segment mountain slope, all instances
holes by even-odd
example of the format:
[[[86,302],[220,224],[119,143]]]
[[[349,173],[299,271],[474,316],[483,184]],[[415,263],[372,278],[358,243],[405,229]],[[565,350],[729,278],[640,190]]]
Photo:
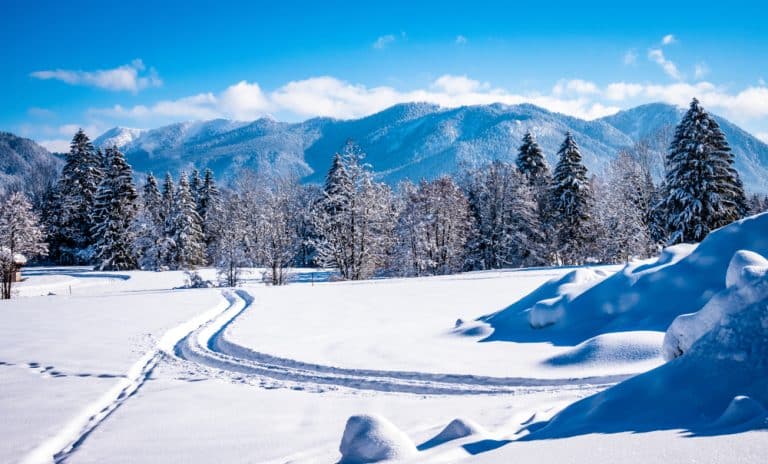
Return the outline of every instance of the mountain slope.
[[[666,104],[645,105],[602,119],[588,121],[548,111],[530,104],[514,105],[491,104],[447,109],[425,103],[400,104],[370,116],[352,120],[317,118],[298,123],[286,123],[264,118],[249,123],[223,120],[180,123],[138,133],[116,127],[95,141],[102,146],[118,139],[129,160],[138,172],[177,172],[185,169],[210,167],[222,177],[232,177],[242,168],[294,174],[309,182],[320,182],[324,176],[334,152],[349,138],[355,139],[367,153],[367,160],[382,179],[392,184],[404,179],[434,178],[442,174],[455,172],[463,166],[475,166],[494,159],[513,160],[524,133],[530,129],[537,137],[551,165],[556,162],[556,153],[566,131],[571,131],[582,149],[585,163],[591,172],[600,172],[618,151],[646,138],[655,142],[651,148],[662,157],[672,130],[682,114],[682,110]],[[737,165],[749,190],[768,192],[768,146],[724,119],[718,118],[736,155]]]
[[[7,132],[0,132],[0,196],[13,191],[23,191],[34,200],[38,200],[48,183],[55,179],[63,164],[61,160],[33,141]]]

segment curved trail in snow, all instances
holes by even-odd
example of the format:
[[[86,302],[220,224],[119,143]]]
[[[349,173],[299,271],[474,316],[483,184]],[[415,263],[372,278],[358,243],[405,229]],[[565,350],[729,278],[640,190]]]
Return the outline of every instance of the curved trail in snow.
[[[25,464],[61,463],[66,461],[82,444],[89,435],[111,414],[139,390],[165,355],[171,355],[176,344],[200,327],[215,320],[218,315],[231,306],[228,300],[165,332],[156,345],[131,366],[124,376],[109,390],[94,402],[85,408],[56,434],[33,449],[21,462]]]
[[[478,394],[507,394],[535,390],[579,388],[592,388],[616,383],[632,375],[619,375],[582,378],[552,379],[542,379],[511,377],[497,377],[451,374],[445,374],[341,368],[308,363],[269,355],[233,343],[227,339],[227,329],[234,320],[253,304],[253,297],[243,290],[239,290],[234,293],[225,294],[231,305],[207,324],[191,333],[177,344],[174,351],[177,357],[209,367],[240,374],[264,377],[292,386],[336,387],[352,389],[419,394],[461,395]]]

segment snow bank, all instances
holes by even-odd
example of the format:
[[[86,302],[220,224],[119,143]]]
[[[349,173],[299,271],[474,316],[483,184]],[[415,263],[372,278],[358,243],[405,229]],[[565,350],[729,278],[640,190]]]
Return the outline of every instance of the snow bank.
[[[647,330],[664,331],[678,315],[698,311],[716,294],[726,288],[726,274],[732,257],[738,250],[749,250],[754,253],[768,255],[768,212],[742,220],[712,232],[699,246],[681,245],[667,248],[656,261],[630,265],[606,279],[592,281],[592,286],[584,275],[568,275],[575,280],[583,278],[580,286],[576,281],[571,289],[561,280],[547,282],[528,296],[500,312],[482,319],[493,325],[494,333],[489,339],[528,341],[536,337],[522,331],[524,322],[535,328],[542,329],[538,339],[558,344],[574,344],[602,333],[635,330]],[[753,257],[740,255],[746,264],[736,266],[741,268],[754,266]],[[731,271],[728,283],[737,283],[741,272]]]
[[[487,436],[487,431],[481,426],[473,421],[467,419],[457,418],[452,421],[434,437],[429,440],[425,443],[419,446],[419,450],[424,450],[455,440],[475,435],[482,436]]]
[[[386,459],[403,458],[414,455],[417,451],[415,446],[408,436],[401,431],[389,421],[382,417],[374,415],[357,415],[349,418],[347,422],[339,449],[342,455],[341,463],[348,464],[369,463],[381,461]]]
[[[553,366],[588,365],[605,365],[635,363],[651,361],[656,365],[657,360],[661,357],[661,346],[664,335],[658,332],[647,331],[639,332],[617,333],[603,334],[589,339],[562,354],[547,359],[544,363]]]
[[[761,286],[760,282],[764,277],[768,268],[768,260],[753,252],[744,250],[740,250],[734,254],[729,264],[725,279],[726,289],[713,297],[696,313],[682,315],[676,318],[670,326],[666,333],[663,344],[663,352],[665,359],[670,360],[678,357],[688,350],[700,338],[722,322],[725,316],[734,311],[738,311],[746,305],[753,302],[761,297]]]
[[[526,439],[563,437],[591,433],[605,433],[667,429],[685,429],[708,434],[768,427],[765,407],[768,403],[768,268],[762,257],[737,252],[731,260],[731,276],[741,276],[728,280],[732,286],[721,291],[697,314],[678,317],[667,336],[678,341],[675,347],[682,347],[674,360],[656,369],[630,379],[602,392],[575,403],[563,410],[545,425],[539,424]],[[703,320],[708,322],[692,325],[694,331],[690,333],[680,321]],[[725,284],[724,267],[718,277]],[[703,327],[709,327],[702,335],[696,336]],[[715,257],[720,263],[723,257]]]

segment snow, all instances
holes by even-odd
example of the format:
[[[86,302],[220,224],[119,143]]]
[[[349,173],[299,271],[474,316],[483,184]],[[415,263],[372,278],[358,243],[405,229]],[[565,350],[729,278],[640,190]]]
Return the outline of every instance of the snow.
[[[360,464],[377,462],[390,459],[403,459],[416,454],[417,450],[410,438],[393,424],[381,416],[373,415],[357,415],[349,418],[346,424],[339,449],[342,457],[340,463],[349,464]]]
[[[628,264],[620,271],[601,280],[592,278],[583,270],[577,270],[573,277],[547,282],[534,292],[503,310],[482,319],[495,329],[489,340],[534,341],[546,340],[556,344],[575,344],[604,333],[631,331],[665,331],[677,316],[697,311],[717,293],[726,287],[726,274],[733,255],[741,249],[768,256],[768,213],[747,218],[712,232],[699,246],[679,245],[668,248],[655,260]],[[559,288],[573,281],[573,287]],[[539,330],[530,331],[529,323]]]
[[[252,279],[239,289],[177,289],[184,281],[183,272],[94,272],[79,268],[29,268],[18,298],[3,303],[0,333],[0,416],[13,418],[0,422],[0,462],[50,462],[54,454],[70,463],[123,462],[371,462],[393,458],[405,463],[564,462],[599,464],[613,462],[765,462],[768,394],[768,285],[763,214],[721,229],[699,246],[670,248],[657,260],[617,267],[551,268],[468,273],[452,276],[348,282],[313,282],[303,278],[285,287],[264,286]],[[530,327],[530,310],[543,300],[555,302],[562,312],[546,327]],[[673,360],[663,364],[662,342],[676,338]],[[203,268],[201,276],[212,279],[216,271]],[[686,326],[682,320],[706,321]],[[587,301],[605,304],[589,308]]]

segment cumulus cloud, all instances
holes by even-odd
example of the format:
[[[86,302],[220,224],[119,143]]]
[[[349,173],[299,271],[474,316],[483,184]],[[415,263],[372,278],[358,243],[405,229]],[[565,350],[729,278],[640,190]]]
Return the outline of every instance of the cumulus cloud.
[[[393,34],[388,34],[378,37],[377,39],[372,45],[374,49],[383,49],[394,42],[395,42],[396,38]]]
[[[292,81],[268,91],[253,82],[243,81],[236,83],[217,93],[212,92],[202,93],[175,100],[164,100],[150,104],[125,107],[118,105],[111,107],[92,110],[91,115],[118,121],[130,120],[131,124],[146,127],[182,120],[224,118],[251,120],[270,114],[277,114],[280,118],[297,120],[320,116],[342,119],[355,118],[372,114],[398,103],[411,102],[429,102],[448,108],[460,106],[497,103],[508,104],[530,103],[554,111],[585,119],[595,119],[638,104],[660,101],[685,107],[695,95],[710,110],[740,123],[768,117],[768,88],[764,85],[751,86],[736,92],[706,81],[694,83],[678,82],[667,84],[632,82],[615,82],[602,85],[582,79],[559,80],[547,93],[516,93],[467,76],[446,74],[438,77],[424,87],[408,90],[387,86],[368,86],[352,83],[330,76],[321,76]],[[47,138],[58,138],[53,134]]]
[[[661,49],[651,49],[648,54],[648,58],[659,65],[665,73],[674,79],[678,80],[682,80],[683,76],[679,71],[675,63],[667,59]]]
[[[663,37],[661,41],[662,45],[668,45],[676,43],[677,41],[676,37],[672,34],[668,34]]]
[[[111,69],[91,71],[57,69],[31,72],[31,77],[43,80],[58,80],[73,85],[96,87],[112,91],[129,91],[135,93],[149,87],[158,87],[162,85],[162,81],[154,68],[147,69],[141,59],[135,59],[130,63]]]
[[[459,45],[463,45],[467,43],[467,39],[466,37],[462,35],[458,35],[455,39],[455,44]]]

